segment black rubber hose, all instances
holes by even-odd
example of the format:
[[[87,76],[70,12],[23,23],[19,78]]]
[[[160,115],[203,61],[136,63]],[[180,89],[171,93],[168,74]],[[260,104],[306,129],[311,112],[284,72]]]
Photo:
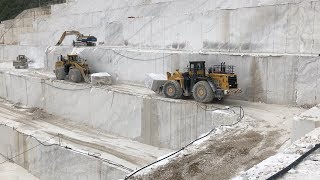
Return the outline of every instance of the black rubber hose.
[[[268,180],[274,180],[280,178],[290,171],[291,169],[295,167],[299,164],[307,157],[315,151],[320,148],[320,144],[316,144],[314,147],[305,153],[292,163],[288,166],[283,169],[267,179]]]

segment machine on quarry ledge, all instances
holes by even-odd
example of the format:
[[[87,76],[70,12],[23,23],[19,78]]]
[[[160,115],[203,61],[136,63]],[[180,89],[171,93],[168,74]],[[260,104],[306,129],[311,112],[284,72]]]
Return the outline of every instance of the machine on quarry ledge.
[[[61,45],[64,40],[66,36],[73,35],[77,36],[76,37],[76,41],[73,41],[73,46],[95,46],[97,41],[97,38],[94,36],[88,35],[90,36],[85,36],[78,31],[65,31],[62,35],[60,39],[56,45],[57,46]]]
[[[54,71],[57,80],[67,80],[76,83],[82,83],[80,82],[90,83],[93,85],[103,86],[106,85],[112,85],[112,79],[111,75],[106,72],[103,72],[90,74],[89,66],[86,59],[81,58],[76,54],[69,54],[66,56],[59,55],[57,62],[56,61]]]
[[[173,73],[167,72],[167,80],[154,80],[152,87],[152,90],[161,94],[162,93],[168,98],[178,99],[182,97],[188,97],[192,96],[197,102],[206,103],[210,102],[216,99],[220,101],[226,96],[241,93],[241,89],[238,87],[237,76],[234,72],[234,66],[230,65],[225,65],[225,63],[221,63],[220,65],[216,65],[209,68],[208,73],[206,70],[205,61],[191,61],[188,68],[187,72],[181,72],[177,70]]]
[[[69,80],[76,83],[82,82],[84,81],[88,83],[90,82],[89,76],[90,72],[88,64],[87,65],[86,60],[81,58],[77,55],[66,55],[68,56],[64,57],[61,55],[57,62],[55,64],[55,68],[54,72],[56,76],[57,80]]]
[[[13,61],[13,65],[15,68],[16,69],[27,69],[28,67],[28,58],[24,55],[18,55],[15,61]]]

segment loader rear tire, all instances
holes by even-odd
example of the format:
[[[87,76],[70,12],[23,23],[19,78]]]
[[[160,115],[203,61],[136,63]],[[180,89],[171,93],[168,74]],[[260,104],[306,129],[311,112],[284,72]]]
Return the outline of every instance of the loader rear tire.
[[[213,101],[214,97],[214,94],[208,82],[206,81],[199,81],[198,84],[197,82],[193,88],[193,96],[194,98],[197,102],[206,103]]]
[[[55,73],[57,81],[58,80],[65,80],[66,76],[65,68],[64,67],[60,67],[60,68],[55,69]]]
[[[69,74],[69,80],[73,82],[78,83],[82,81],[82,76],[80,70],[78,69],[72,68],[74,69],[70,69]]]
[[[165,97],[174,99],[178,99],[182,97],[183,91],[178,81],[170,80],[171,81],[167,81],[164,85],[163,88],[163,92],[165,96]]]

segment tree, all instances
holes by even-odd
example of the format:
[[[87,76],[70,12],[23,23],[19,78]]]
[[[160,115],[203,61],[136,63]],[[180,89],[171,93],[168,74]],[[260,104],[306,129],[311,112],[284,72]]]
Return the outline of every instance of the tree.
[[[37,7],[41,6],[45,6],[49,4],[52,4],[65,2],[65,0],[58,0],[60,1],[54,0],[1,0],[0,3],[0,10],[1,8],[0,15],[0,21],[2,21],[12,19],[14,18],[26,9],[34,8]]]

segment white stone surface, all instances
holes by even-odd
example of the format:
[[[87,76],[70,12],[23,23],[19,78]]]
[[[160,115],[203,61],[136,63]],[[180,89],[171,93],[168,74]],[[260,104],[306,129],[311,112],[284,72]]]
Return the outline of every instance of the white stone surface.
[[[50,9],[34,9],[25,15],[22,14],[14,20],[6,21],[0,25],[0,32],[6,32],[13,22],[17,23],[13,30],[8,32],[4,38],[6,45],[0,46],[0,62],[13,60],[19,54],[25,54],[35,61],[34,68],[45,67],[51,70],[58,56],[74,52],[78,53],[87,58],[93,72],[109,72],[116,82],[140,85],[144,84],[145,74],[150,73],[164,74],[177,68],[185,68],[188,60],[205,60],[210,64],[226,61],[238,66],[239,83],[244,92],[241,96],[242,99],[260,101],[268,103],[303,105],[314,105],[320,103],[318,81],[309,81],[318,71],[319,57],[314,57],[318,54],[320,48],[318,15],[320,2],[308,0],[304,1],[290,0],[256,0],[252,1],[220,0],[158,0],[110,1],[96,0],[88,2],[84,0],[69,1],[64,4],[53,5]],[[46,47],[55,45],[64,30],[78,30],[84,34],[90,34],[98,37],[98,44],[104,44],[93,48],[84,48],[72,49],[71,44],[75,37],[67,37],[62,47]],[[227,55],[204,55],[208,52],[223,52]],[[30,12],[35,12],[37,16],[31,16]],[[232,53],[241,53],[234,57]],[[200,51],[205,53],[199,55]],[[261,55],[266,57],[255,57]]]
[[[0,165],[0,179],[3,180],[40,180],[34,176],[20,166],[10,162],[7,162]],[[1,157],[0,160],[2,162],[3,162],[7,159]]]
[[[29,150],[13,159],[18,164],[22,166],[34,174],[41,179],[46,179],[45,176],[52,180],[56,176],[60,179],[65,179],[69,177],[73,179],[82,175],[88,176],[88,179],[108,179],[123,178],[124,174],[132,171],[154,161],[158,157],[173,151],[144,144],[125,138],[104,133],[101,129],[91,128],[84,124],[75,122],[56,116],[50,115],[38,109],[18,108],[12,108],[13,104],[0,99],[0,127],[1,131],[0,144],[0,152],[2,156],[9,158],[13,157],[23,151]],[[100,163],[100,166],[83,165],[81,160],[78,162],[70,157],[77,156],[81,159],[87,159],[88,164]],[[55,166],[55,162],[59,166],[64,166],[71,172],[63,174],[66,168],[59,168],[49,171],[44,168]],[[39,163],[43,164],[46,160],[56,156],[60,156],[53,161],[52,158],[49,166],[35,166]],[[108,161],[104,161],[88,156],[88,154],[93,154]],[[63,162],[63,157],[67,157],[72,167],[70,167]],[[37,138],[40,141],[51,146],[42,146],[33,138]],[[44,151],[49,153],[45,155],[35,153]],[[71,170],[76,167],[80,167],[75,171]],[[32,135],[32,137],[27,136]]]
[[[77,153],[58,146],[41,146],[28,151],[14,159],[14,162],[23,167],[29,170],[29,172],[40,179],[52,180],[63,179],[78,180],[79,178],[86,179],[98,179],[96,180],[105,179],[112,180],[124,177],[127,172],[122,171],[110,166],[110,165],[94,158]],[[0,126],[1,131],[0,142],[0,152],[9,157],[16,155],[40,144],[35,139],[28,137],[28,135],[14,131],[11,127]],[[41,140],[45,141],[49,139],[42,138]],[[27,180],[27,177],[22,178]]]
[[[77,48],[51,47],[47,49],[47,61],[43,62],[49,71],[53,70],[54,64],[60,54],[76,53],[87,60],[92,72],[107,72],[112,76],[115,83],[121,83],[132,84],[141,86],[145,84],[146,74],[151,73],[166,74],[167,71],[171,72],[177,69],[185,69],[190,61],[197,59],[205,60],[208,66],[219,64],[224,61],[228,63],[236,66],[236,71],[240,87],[244,92],[238,97],[247,100],[260,101],[268,103],[302,105],[314,105],[320,103],[319,92],[319,84],[316,80],[311,82],[310,79],[318,79],[314,76],[319,73],[317,68],[320,61],[319,57],[289,56],[278,56],[274,57],[262,56],[246,56],[234,55],[214,54],[202,55],[197,53],[191,54],[179,52],[174,52],[136,51],[105,48],[104,47],[88,48]],[[130,57],[135,57],[143,60],[134,60],[123,57],[118,54]],[[157,60],[147,60],[151,57]],[[16,57],[12,54],[12,58]]]
[[[220,112],[213,117],[210,111],[206,111],[194,101],[174,100],[156,96],[154,92],[145,88],[141,87],[125,85],[118,85],[97,87],[93,87],[87,84],[76,84],[63,81],[53,81],[48,78],[51,76],[40,75],[36,72],[28,71],[25,72],[13,70],[12,71],[0,73],[0,96],[15,103],[20,103],[29,107],[39,107],[50,113],[58,115],[89,126],[103,130],[104,132],[136,140],[143,143],[159,147],[174,149],[178,149],[193,140],[201,134],[220,124],[227,124],[236,121],[236,115],[230,116]]]
[[[153,0],[147,1],[138,0],[130,2],[125,0],[113,1],[94,0],[89,3],[85,0],[69,1],[65,4],[52,5],[50,9],[32,10],[26,14],[22,14],[14,20],[14,30],[8,32],[4,37],[6,44],[14,44],[38,46],[45,46],[54,45],[65,30],[78,30],[83,33],[98,36],[98,41],[110,46],[126,46],[140,48],[182,49],[193,50],[207,49],[219,51],[234,52],[299,53],[308,54],[312,53],[317,54],[318,49],[320,49],[317,18],[319,2],[308,0],[304,1],[288,0],[282,0],[278,1],[270,0],[239,1],[235,0],[201,0],[197,1],[187,0],[157,1]],[[6,32],[13,22],[7,21],[1,31]],[[70,46],[73,38],[68,38],[63,44]],[[29,14],[35,12],[40,12],[31,19]]]
[[[45,53],[46,47],[42,46],[27,46],[9,45],[0,45],[0,62],[7,62],[14,61],[18,55],[26,55],[26,57],[31,61],[29,64],[29,68],[42,68],[46,65],[44,65],[45,59]]]
[[[65,54],[68,52],[75,52],[81,56],[88,60],[88,64],[93,72],[108,72],[113,78],[115,83],[123,83],[144,86],[146,82],[146,74],[152,73],[165,75],[168,72],[172,72],[177,69],[185,70],[190,61],[199,60],[205,60],[207,67],[225,62],[229,64],[235,65],[235,72],[238,76],[238,83],[243,92],[237,98],[276,104],[289,104],[302,106],[305,105],[315,105],[320,103],[320,93],[319,89],[320,83],[315,76],[319,73],[317,68],[320,61],[320,57],[314,56],[286,55],[269,56],[264,54],[254,54],[250,55],[214,53],[202,54],[198,52],[193,52],[146,50],[137,51],[132,49],[125,49],[101,47],[85,48],[48,47],[46,69],[53,70],[58,54]]]
[[[286,149],[254,166],[250,169],[244,172],[241,172],[238,177],[233,178],[234,180],[255,179],[266,179],[270,177],[276,173],[289,165],[297,159],[304,153],[313,148],[316,144],[320,143],[320,129],[317,128],[300,139],[296,141],[290,146]],[[297,166],[288,172],[282,179],[319,179],[320,175],[319,166],[320,166],[319,159],[320,157],[319,150],[317,150]]]
[[[304,112],[298,116],[294,118],[293,124],[293,128],[292,141],[295,141],[299,139],[315,129],[320,127],[320,110],[319,105],[318,105]]]

